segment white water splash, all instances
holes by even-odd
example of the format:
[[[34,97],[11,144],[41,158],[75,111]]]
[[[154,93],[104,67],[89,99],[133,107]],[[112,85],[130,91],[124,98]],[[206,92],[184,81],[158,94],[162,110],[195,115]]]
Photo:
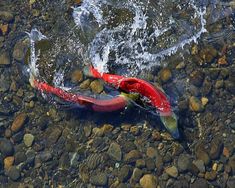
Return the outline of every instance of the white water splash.
[[[184,21],[178,20],[172,17],[170,10],[167,10],[167,4],[174,2],[165,0],[161,2],[153,2],[158,5],[153,6],[150,1],[144,1],[140,2],[139,0],[119,1],[105,0],[107,1],[84,0],[82,5],[79,7],[74,9],[73,17],[75,22],[78,27],[83,28],[85,23],[84,20],[88,19],[88,15],[92,15],[99,26],[99,27],[95,36],[88,46],[89,58],[92,64],[101,72],[108,72],[108,65],[113,63],[117,66],[124,66],[125,69],[129,69],[130,74],[134,74],[140,70],[149,69],[153,66],[160,65],[161,61],[166,57],[176,53],[179,50],[184,48],[188,44],[195,42],[196,44],[201,35],[206,31],[205,27],[206,21],[204,17],[206,13],[206,7],[197,7],[193,0],[189,1],[188,6],[193,10],[190,19],[198,19],[200,24],[199,24],[198,28],[191,23],[189,32],[187,27],[182,31],[181,23],[183,27]],[[107,8],[107,6],[119,9],[129,9],[134,15],[131,22],[121,23],[115,27],[108,28],[106,24],[112,15],[110,14],[105,17],[103,9]],[[174,31],[175,28],[181,31]],[[179,9],[181,9],[180,5],[177,5]],[[161,7],[157,9],[156,7]]]
[[[30,76],[39,77],[39,71],[37,65],[38,56],[40,55],[40,50],[37,55],[36,53],[35,46],[35,42],[45,39],[47,39],[47,37],[41,33],[41,32],[34,28],[35,29],[32,29],[30,33],[26,32],[28,35],[30,39],[30,59],[29,68]]]

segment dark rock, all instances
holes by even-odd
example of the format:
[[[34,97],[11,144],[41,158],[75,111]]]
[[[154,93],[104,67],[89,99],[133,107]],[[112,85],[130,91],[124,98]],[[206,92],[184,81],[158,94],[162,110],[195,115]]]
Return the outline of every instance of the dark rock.
[[[109,156],[115,160],[120,161],[121,161],[122,157],[122,153],[120,145],[116,143],[111,143],[111,144],[107,152]]]
[[[30,165],[31,167],[33,165],[35,158],[35,151],[33,150],[29,150],[26,152],[26,156],[27,158],[26,163]]]
[[[10,57],[8,53],[7,52],[4,52],[0,53],[0,65],[9,65],[10,63]]]
[[[106,173],[99,173],[96,175],[91,176],[90,180],[91,184],[98,186],[106,186],[108,181],[108,178]]]
[[[190,76],[190,82],[194,85],[198,87],[200,87],[202,84],[204,80],[204,76],[205,76],[203,72],[199,70],[195,70],[197,71],[193,71]]]
[[[0,139],[0,149],[1,153],[5,156],[9,156],[13,155],[14,151],[14,149],[13,145],[9,140],[5,139]]]
[[[19,131],[21,132],[18,132],[12,136],[12,139],[14,143],[20,143],[22,140],[24,135],[24,131]]]
[[[59,138],[61,135],[62,131],[58,128],[54,128],[47,139],[47,143],[49,147],[50,146],[56,143]]]
[[[17,165],[21,163],[22,162],[26,161],[27,158],[24,152],[17,152],[15,155],[15,165]]]
[[[7,11],[0,11],[0,20],[2,20],[6,22],[8,22],[12,21],[14,17],[12,13]]]
[[[221,77],[224,79],[226,79],[229,75],[229,70],[227,69],[222,69],[220,73]]]
[[[214,160],[219,158],[221,153],[222,153],[223,149],[223,142],[221,140],[217,139],[213,139],[211,143],[209,155],[210,155],[210,158]]]
[[[209,94],[211,92],[212,88],[212,83],[207,79],[206,78],[201,89],[201,92],[203,96],[205,96]]]
[[[211,172],[206,172],[205,175],[205,179],[211,181],[215,180],[217,175],[216,173],[217,172],[212,170]]]
[[[130,180],[131,183],[135,183],[139,182],[139,181],[143,174],[143,171],[138,168],[134,168],[133,173]]]
[[[29,46],[29,40],[21,40],[17,42],[14,47],[13,52],[13,58],[17,60],[17,61],[21,61],[21,63],[24,59],[26,53]]]
[[[190,188],[208,188],[209,187],[206,180],[201,178],[199,179],[198,179],[193,183],[191,184]]]
[[[183,172],[188,170],[191,165],[192,161],[189,155],[181,154],[178,159],[177,164],[179,172]]]
[[[208,154],[205,150],[202,144],[201,144],[197,146],[195,152],[196,158],[203,161],[205,165],[208,165],[209,164],[211,160]]]
[[[193,163],[198,169],[201,173],[205,173],[205,166],[203,161],[201,160],[196,160],[194,161],[193,162]]]
[[[46,129],[48,125],[48,118],[44,116],[41,116],[36,123],[38,125],[36,126],[40,128],[40,130],[42,130],[42,131]]]
[[[41,153],[40,152],[39,156],[41,160],[41,161],[46,162],[52,159],[52,153],[49,151],[45,151]]]
[[[227,188],[234,188],[235,186],[235,177],[230,177],[227,182]]]
[[[229,159],[228,164],[230,167],[232,171],[233,175],[235,175],[235,155],[234,155],[230,158]]]
[[[7,171],[7,175],[14,181],[17,181],[20,177],[20,173],[19,169],[16,168],[16,166],[14,166],[10,167],[11,168]]]
[[[93,170],[100,164],[104,162],[104,160],[103,155],[98,153],[94,153],[94,154],[89,155],[86,160],[87,167],[92,170]]]
[[[235,94],[235,82],[228,80],[227,80],[223,83],[225,83],[225,87],[230,93]]]
[[[147,170],[151,171],[155,169],[156,165],[155,167],[155,161],[151,158],[147,158],[146,161],[145,160]]]
[[[130,178],[131,174],[131,167],[127,165],[125,165],[122,167],[121,168],[118,174],[118,179],[119,177],[120,182],[125,182]]]

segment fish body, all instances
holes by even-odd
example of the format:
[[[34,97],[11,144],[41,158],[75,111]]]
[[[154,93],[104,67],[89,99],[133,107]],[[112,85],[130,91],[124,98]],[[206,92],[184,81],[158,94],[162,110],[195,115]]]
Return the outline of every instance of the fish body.
[[[132,77],[126,77],[118,75],[111,74],[105,73],[100,73],[92,66],[88,66],[90,67],[85,67],[84,70],[85,75],[92,77],[101,79],[110,84],[118,89],[122,90],[129,93],[133,92],[138,93],[143,97],[146,97],[150,102],[153,107],[155,107],[160,116],[161,121],[165,127],[175,139],[178,139],[180,136],[178,128],[178,122],[177,117],[173,111],[171,107],[170,103],[166,96],[162,90],[154,87],[153,85],[148,82],[141,79],[136,78]]]
[[[44,82],[41,82],[35,79],[31,83],[31,85],[42,92],[46,93],[53,94],[67,102],[70,102],[78,105],[82,107],[86,107],[99,112],[110,112],[120,110],[125,108],[129,103],[129,98],[126,97],[126,95],[121,94],[113,97],[109,99],[98,99],[78,94],[71,93],[57,87],[54,87]]]
[[[84,69],[84,72],[86,75],[101,79],[115,87],[122,90],[126,92],[135,92],[140,94],[141,96],[146,97],[150,100],[151,105],[155,107],[162,117],[163,116],[169,116],[171,115],[173,111],[172,111],[170,103],[167,98],[165,94],[159,89],[154,87],[153,85],[148,82],[141,79],[136,78],[132,77],[126,77],[118,75],[104,73],[102,74],[97,71],[93,66],[89,66]]]

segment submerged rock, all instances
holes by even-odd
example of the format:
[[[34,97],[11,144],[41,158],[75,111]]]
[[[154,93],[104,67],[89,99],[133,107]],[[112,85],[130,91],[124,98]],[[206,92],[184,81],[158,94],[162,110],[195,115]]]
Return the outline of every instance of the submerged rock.
[[[20,173],[19,169],[15,166],[12,166],[7,172],[7,174],[10,178],[11,179],[14,181],[18,180],[20,177],[21,176]]]
[[[108,178],[106,173],[99,173],[96,175],[91,176],[90,180],[91,184],[98,186],[106,186],[107,182],[108,182]]]
[[[144,188],[156,188],[158,184],[157,177],[152,175],[153,174],[145,174],[140,180],[140,185]]]
[[[174,166],[173,166],[166,168],[165,171],[169,176],[176,178],[178,175],[178,169]]]
[[[1,153],[5,156],[9,156],[13,154],[14,152],[14,148],[12,143],[10,143],[12,142],[6,139],[0,139],[0,149]]]
[[[104,88],[103,89],[103,85],[99,80],[95,80],[91,82],[90,87],[92,91],[92,92],[97,93],[101,93],[102,92]]]
[[[8,53],[7,52],[4,52],[0,53],[0,65],[9,65],[10,63],[10,57]]]
[[[112,143],[109,148],[107,152],[109,156],[115,160],[120,161],[121,161],[122,157],[122,153],[120,145],[116,143]]]
[[[160,73],[160,77],[163,82],[166,82],[170,80],[172,76],[171,70],[167,68],[163,68],[165,69],[162,69]]]
[[[0,11],[0,20],[2,20],[6,22],[9,22],[13,20],[14,16],[11,12],[7,11]]]
[[[34,140],[34,136],[31,134],[25,134],[23,140],[24,140],[24,144],[28,147],[32,146]]]
[[[24,113],[20,113],[22,114],[17,115],[12,124],[11,129],[13,132],[17,132],[22,128],[25,123],[27,119],[27,115]]]
[[[190,96],[189,102],[189,106],[192,111],[197,112],[202,112],[204,109],[202,102],[197,98],[193,96],[191,98]]]

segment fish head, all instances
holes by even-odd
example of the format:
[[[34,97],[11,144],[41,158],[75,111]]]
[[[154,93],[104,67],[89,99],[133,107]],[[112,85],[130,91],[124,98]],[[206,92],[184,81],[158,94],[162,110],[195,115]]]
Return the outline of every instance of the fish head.
[[[170,115],[164,116],[160,116],[161,121],[166,129],[167,129],[174,139],[178,139],[180,136],[178,126],[178,121],[177,117],[173,111]]]

